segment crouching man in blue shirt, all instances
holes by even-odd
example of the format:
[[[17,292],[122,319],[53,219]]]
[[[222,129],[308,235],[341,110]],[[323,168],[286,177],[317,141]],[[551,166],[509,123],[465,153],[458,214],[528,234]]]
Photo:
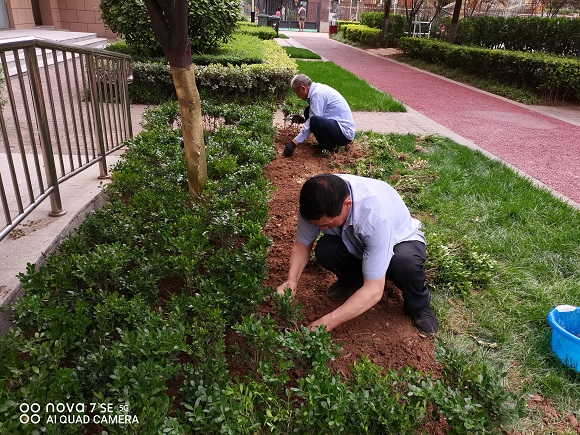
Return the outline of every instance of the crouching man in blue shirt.
[[[390,280],[403,292],[405,314],[411,317],[414,325],[421,333],[431,335],[437,333],[439,328],[437,318],[430,305],[430,295],[425,285],[424,263],[426,259],[425,237],[420,230],[421,222],[413,218],[398,193],[388,184],[379,180],[350,175],[321,174],[308,179],[300,190],[299,213],[296,238],[290,254],[288,279],[276,289],[281,294],[289,287],[295,296],[298,281],[308,262],[313,245],[321,231],[323,235],[316,244],[315,253],[318,263],[337,276],[337,281],[328,288],[327,295],[334,300],[346,300],[342,305],[309,325],[310,329],[323,324],[330,330],[368,310],[380,301],[383,295],[386,277]]]
[[[338,146],[345,146],[353,140],[355,135],[355,127],[352,113],[348,104],[342,95],[330,86],[314,82],[307,76],[303,74],[298,74],[291,80],[291,87],[298,97],[306,101],[308,105],[305,115],[306,119],[303,127],[299,134],[286,145],[283,152],[283,156],[290,157],[298,144],[304,141],[312,133],[315,137],[320,147],[317,154],[322,155],[323,151],[330,152],[336,152]]]

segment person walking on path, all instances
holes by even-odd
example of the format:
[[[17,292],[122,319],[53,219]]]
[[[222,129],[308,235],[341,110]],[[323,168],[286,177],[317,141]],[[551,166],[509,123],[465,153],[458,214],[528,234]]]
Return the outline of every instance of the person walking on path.
[[[291,87],[298,97],[308,102],[308,106],[305,111],[305,122],[301,132],[284,147],[283,156],[291,157],[296,147],[313,133],[318,142],[320,148],[318,154],[323,155],[328,152],[335,152],[339,146],[345,146],[353,140],[356,132],[352,113],[348,104],[342,95],[330,86],[314,82],[307,76],[303,74],[298,74],[291,80]]]
[[[302,4],[298,10],[298,16],[299,20],[298,24],[299,26],[299,31],[304,31],[304,26],[306,15],[306,10]]]
[[[307,180],[301,190],[299,200],[299,214],[295,240],[290,255],[288,276],[286,281],[277,287],[277,292],[282,295],[289,287],[294,297],[300,276],[309,261],[311,250],[321,231],[324,235],[316,242],[315,255],[320,265],[337,276],[337,281],[328,288],[327,295],[331,300],[346,300],[339,307],[308,325],[310,329],[322,325],[331,330],[367,311],[381,300],[384,291],[385,279],[390,279],[403,293],[405,314],[411,317],[414,325],[421,333],[429,335],[437,333],[439,328],[437,318],[430,305],[430,295],[425,285],[424,263],[426,259],[425,237],[420,230],[421,222],[413,218],[396,190],[383,181],[351,175],[319,174]]]

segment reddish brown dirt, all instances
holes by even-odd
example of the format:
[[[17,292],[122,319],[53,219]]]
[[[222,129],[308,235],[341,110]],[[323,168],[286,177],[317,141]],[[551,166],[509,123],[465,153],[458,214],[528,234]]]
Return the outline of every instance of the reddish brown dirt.
[[[331,331],[332,338],[343,346],[340,355],[333,363],[333,369],[347,375],[351,365],[364,354],[376,364],[386,368],[398,369],[407,366],[427,372],[436,372],[440,369],[434,357],[434,345],[433,338],[422,336],[413,327],[410,319],[403,314],[403,306],[401,294],[391,283],[387,283],[385,294],[377,305],[360,316]],[[295,237],[299,192],[304,181],[315,174],[329,172],[340,172],[344,166],[362,156],[362,151],[354,144],[350,144],[347,151],[324,158],[315,157],[312,142],[306,141],[297,147],[293,156],[289,158],[280,156],[284,146],[297,133],[296,126],[280,127],[276,142],[278,157],[264,169],[276,189],[270,204],[270,219],[265,232],[274,241],[268,257],[269,274],[265,285],[276,287],[287,279],[289,254]],[[326,295],[326,288],[335,281],[335,276],[315,263],[310,263],[305,270],[297,287],[297,299],[302,303],[306,324],[337,308],[341,303],[332,301]]]

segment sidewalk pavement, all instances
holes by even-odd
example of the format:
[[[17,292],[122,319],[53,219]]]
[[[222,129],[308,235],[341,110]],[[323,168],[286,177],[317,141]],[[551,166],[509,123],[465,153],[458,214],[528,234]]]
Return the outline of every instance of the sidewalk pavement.
[[[98,164],[61,184],[65,215],[57,218],[48,217],[49,203],[38,207],[14,232],[14,237],[9,236],[0,242],[0,305],[6,305],[18,295],[20,287],[17,275],[25,271],[27,263],[41,264],[44,256],[56,248],[64,236],[81,223],[84,215],[102,205],[103,201],[100,185],[108,181],[98,180]],[[377,81],[377,77],[385,76],[393,84],[399,79],[405,81],[414,81],[414,94],[429,100],[424,94],[428,89],[417,85],[417,70],[383,58],[378,53],[370,53],[344,45],[329,39],[327,34],[289,32],[291,39],[276,39],[280,44],[308,48],[352,71],[379,89],[395,94],[386,90],[383,81]],[[497,155],[483,147],[478,137],[463,134],[461,129],[453,128],[440,123],[429,114],[411,107],[414,103],[394,95],[407,106],[407,113],[354,112],[353,116],[359,132],[370,130],[380,133],[438,134],[482,152],[492,158],[502,159],[502,155]],[[549,125],[551,120],[558,120],[559,125],[580,126],[580,112],[574,106],[567,111],[554,108],[545,111],[540,108],[526,108],[530,112],[542,112],[542,122]],[[133,105],[131,109],[134,135],[139,132],[141,117],[145,106]],[[496,112],[494,116],[480,117],[483,131],[494,130],[494,123],[499,121]],[[576,155],[580,155],[580,130],[576,126],[570,144]],[[436,111],[446,112],[449,105],[441,109],[441,101],[445,101],[445,95],[440,95],[439,99],[428,102],[436,107]],[[5,330],[10,321],[8,312],[0,315],[0,331]],[[392,63],[407,72],[394,75],[384,67]],[[515,170],[525,175],[534,176],[522,171],[516,163],[503,160]],[[538,184],[546,187],[565,200],[561,192],[553,189],[546,183],[536,180]],[[274,124],[284,123],[279,110],[274,117]],[[455,87],[475,92],[472,88],[452,82]],[[574,168],[576,176],[580,177],[580,164]],[[109,163],[113,163],[119,156],[111,156]],[[578,182],[574,181],[579,192]],[[467,121],[459,119],[460,124]],[[477,91],[483,95],[489,94]],[[569,203],[578,207],[574,202]],[[483,123],[486,118],[489,122]]]

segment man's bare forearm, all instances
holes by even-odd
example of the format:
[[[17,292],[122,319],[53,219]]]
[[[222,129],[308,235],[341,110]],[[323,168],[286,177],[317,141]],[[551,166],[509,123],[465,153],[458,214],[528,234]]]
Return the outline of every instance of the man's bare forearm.
[[[286,282],[277,287],[277,293],[283,294],[285,288],[290,288],[292,291],[292,295],[295,295],[297,284],[301,275],[309,260],[312,246],[307,246],[295,241],[292,248],[290,255],[288,277]]]

